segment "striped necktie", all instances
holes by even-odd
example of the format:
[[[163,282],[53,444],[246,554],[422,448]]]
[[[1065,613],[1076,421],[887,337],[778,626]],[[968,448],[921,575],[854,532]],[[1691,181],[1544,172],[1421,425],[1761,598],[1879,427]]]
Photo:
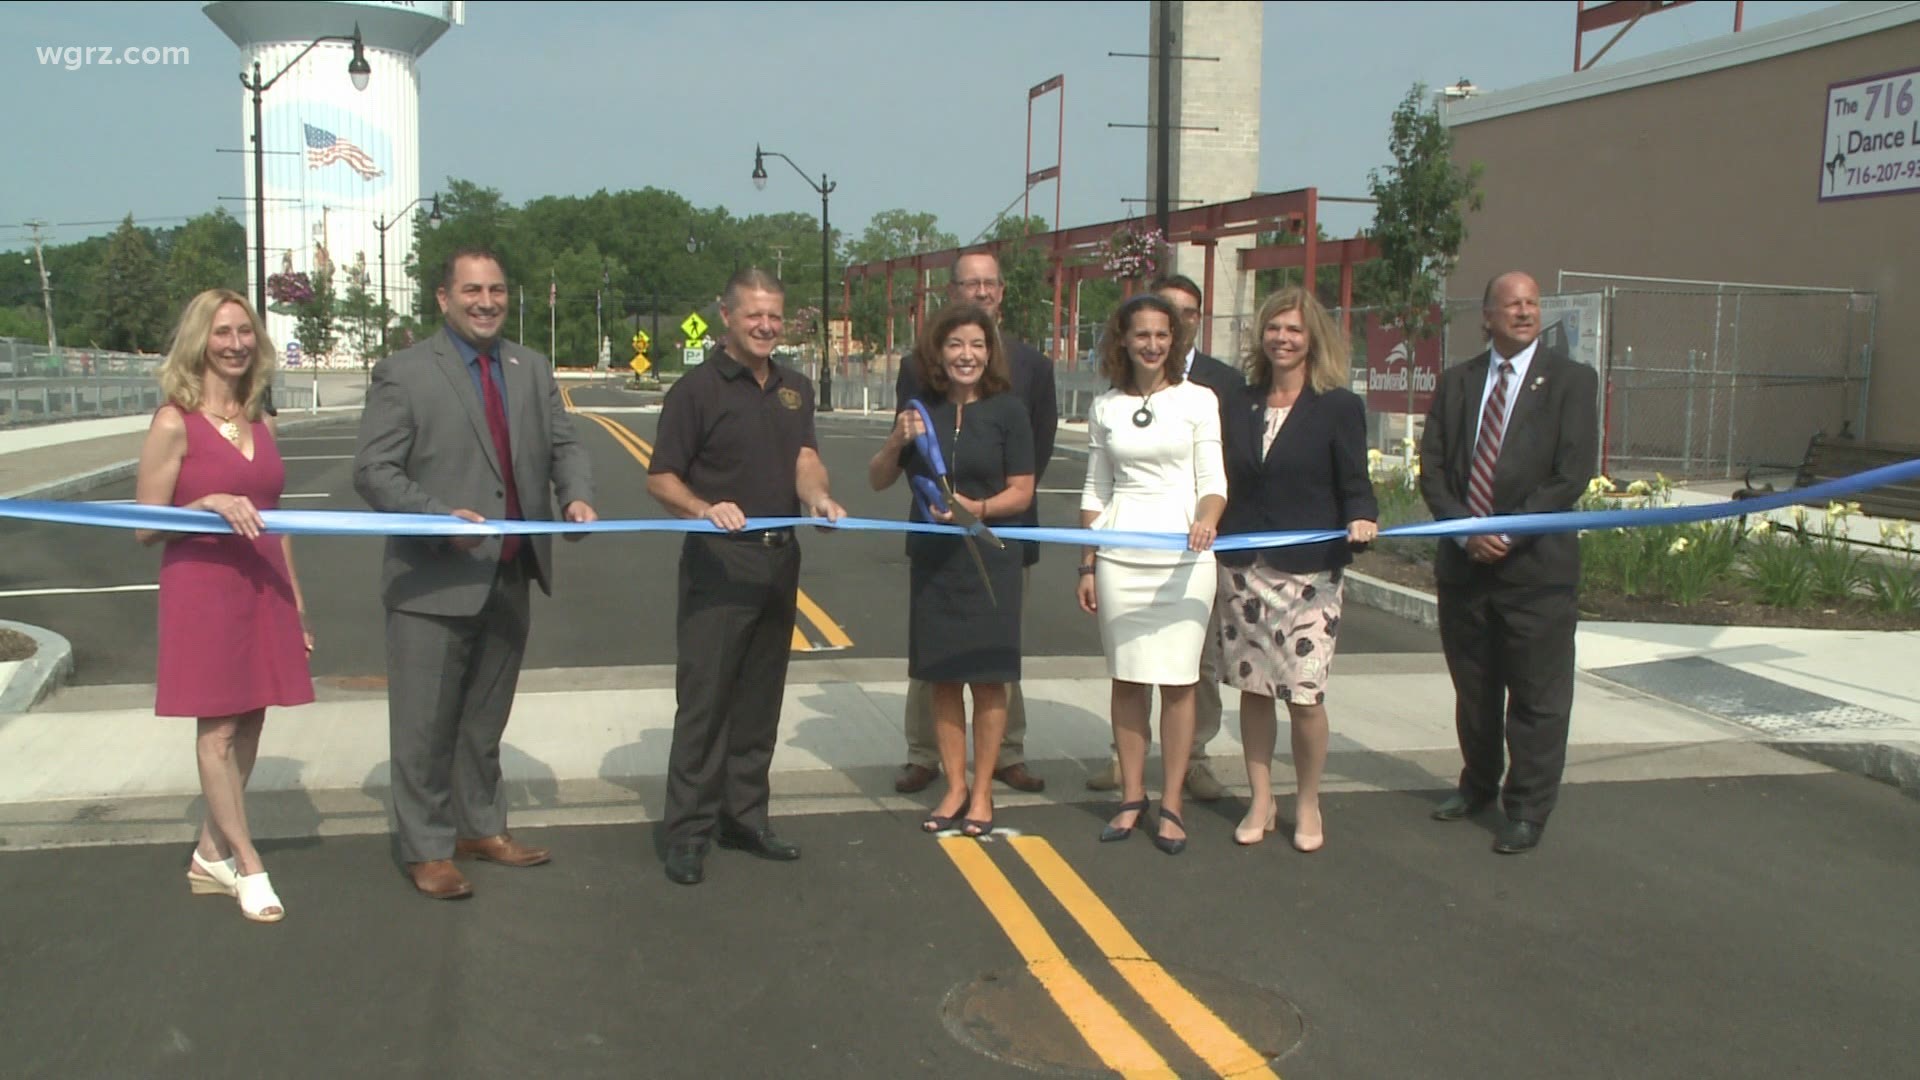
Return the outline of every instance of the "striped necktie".
[[[1492,513],[1494,473],[1502,443],[1507,415],[1506,402],[1510,380],[1514,370],[1511,361],[1503,361],[1498,368],[1498,376],[1483,412],[1475,447],[1466,502],[1471,515],[1477,517],[1488,517]]]

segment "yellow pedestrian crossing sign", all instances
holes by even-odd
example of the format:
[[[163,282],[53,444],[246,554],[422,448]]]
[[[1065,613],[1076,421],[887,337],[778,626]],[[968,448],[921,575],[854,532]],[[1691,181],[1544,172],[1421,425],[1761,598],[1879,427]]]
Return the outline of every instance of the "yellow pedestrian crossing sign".
[[[697,341],[703,337],[708,329],[708,323],[696,312],[693,312],[679,325],[688,341]]]

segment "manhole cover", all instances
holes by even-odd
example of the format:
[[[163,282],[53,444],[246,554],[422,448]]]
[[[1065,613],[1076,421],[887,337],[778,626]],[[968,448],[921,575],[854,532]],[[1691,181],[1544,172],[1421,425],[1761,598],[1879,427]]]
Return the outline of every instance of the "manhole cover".
[[[1298,1045],[1304,1034],[1303,1020],[1293,1004],[1275,991],[1212,972],[1142,961],[1101,959],[1071,965],[1176,1074],[1185,1078],[1235,1075],[1272,1063]],[[991,972],[954,988],[942,1004],[942,1022],[960,1042],[992,1059],[1046,1075],[1064,1077],[1111,1077],[1115,1072],[1087,1040],[1099,1037],[1097,1024],[1088,1025],[1095,1035],[1083,1036],[1029,966]],[[1212,1045],[1213,1065],[1185,1040],[1194,1032],[1178,1031],[1129,985],[1121,970],[1133,963],[1163,971],[1237,1036],[1238,1047],[1228,1050]]]

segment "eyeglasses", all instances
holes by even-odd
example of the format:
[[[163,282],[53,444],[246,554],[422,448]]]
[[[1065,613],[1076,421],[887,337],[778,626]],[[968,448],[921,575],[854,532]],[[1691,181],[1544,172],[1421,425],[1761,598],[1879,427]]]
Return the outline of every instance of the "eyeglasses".
[[[952,282],[954,287],[965,291],[990,290],[996,290],[1002,288],[1004,283],[998,278],[974,278]]]

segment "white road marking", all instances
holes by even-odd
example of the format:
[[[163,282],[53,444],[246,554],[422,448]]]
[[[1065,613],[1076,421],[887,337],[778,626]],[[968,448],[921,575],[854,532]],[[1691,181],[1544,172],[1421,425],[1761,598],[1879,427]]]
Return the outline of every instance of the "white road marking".
[[[52,588],[0,591],[0,599],[11,598],[66,595],[79,595],[157,591],[159,585],[155,583],[83,588]]]

